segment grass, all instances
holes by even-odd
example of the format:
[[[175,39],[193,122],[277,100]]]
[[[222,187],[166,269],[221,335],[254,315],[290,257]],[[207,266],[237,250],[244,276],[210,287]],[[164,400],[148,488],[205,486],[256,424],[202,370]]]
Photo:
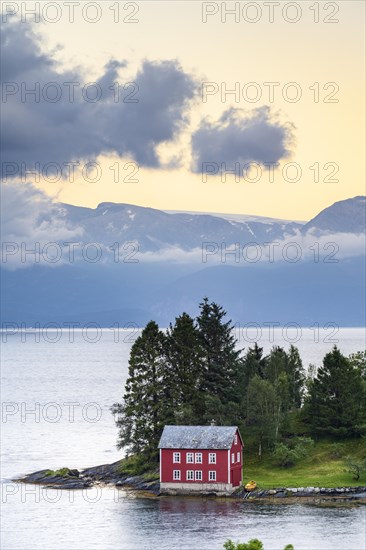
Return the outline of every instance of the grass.
[[[65,467],[57,470],[47,470],[47,473],[46,471],[45,475],[50,477],[57,476],[66,477],[70,475],[71,471],[69,468]]]
[[[250,451],[244,452],[244,484],[253,479],[259,488],[268,489],[278,487],[323,487],[327,488],[334,487],[366,485],[366,472],[362,474],[359,480],[354,480],[352,475],[346,471],[345,458],[349,456],[358,460],[366,459],[366,440],[362,439],[343,441],[335,450],[334,441],[318,441],[310,452],[309,456],[298,462],[295,466],[284,468],[277,466],[270,453],[263,456],[260,462],[257,455]]]
[[[150,481],[159,481],[160,476],[158,471],[150,471],[145,473],[141,476],[143,477],[145,481],[149,482]]]
[[[152,464],[148,462],[140,455],[132,455],[122,459],[119,464],[118,469],[119,473],[123,475],[127,475],[132,476],[140,475],[147,481],[151,481],[159,479],[158,466],[157,464]]]

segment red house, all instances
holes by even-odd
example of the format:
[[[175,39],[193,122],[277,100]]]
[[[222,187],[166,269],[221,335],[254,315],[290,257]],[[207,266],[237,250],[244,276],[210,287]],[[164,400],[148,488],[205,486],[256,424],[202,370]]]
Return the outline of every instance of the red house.
[[[198,492],[203,493],[229,494],[242,483],[243,451],[243,442],[238,428],[234,426],[165,426],[159,443],[160,455],[160,487],[162,492],[173,494]]]

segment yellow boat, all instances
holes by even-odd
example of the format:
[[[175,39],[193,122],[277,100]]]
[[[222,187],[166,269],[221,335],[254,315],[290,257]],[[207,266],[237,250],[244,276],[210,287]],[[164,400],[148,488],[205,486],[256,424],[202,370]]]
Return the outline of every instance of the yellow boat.
[[[253,480],[249,481],[245,486],[245,490],[248,491],[253,491],[257,486],[256,482]]]

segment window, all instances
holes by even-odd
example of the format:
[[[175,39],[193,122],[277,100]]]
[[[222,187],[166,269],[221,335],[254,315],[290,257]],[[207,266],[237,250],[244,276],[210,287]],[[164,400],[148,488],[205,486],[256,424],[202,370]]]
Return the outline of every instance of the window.
[[[202,464],[202,453],[195,453],[195,462],[201,464]]]
[[[180,463],[180,452],[174,452],[173,455],[173,463]]]
[[[179,474],[181,474],[180,470],[173,470],[173,479],[175,480],[179,480],[181,479],[181,475]]]
[[[186,479],[189,480],[194,480],[194,471],[192,470],[187,470],[186,475]]]
[[[216,481],[216,471],[209,471],[209,481]]]
[[[216,464],[216,453],[209,453],[209,464]]]
[[[240,452],[237,452],[237,462],[240,462]]]
[[[237,433],[234,438],[234,443],[235,445],[239,442],[238,441]]]
[[[235,453],[232,453],[232,463],[235,463]]]
[[[202,481],[202,471],[195,471],[195,480]]]
[[[189,463],[194,463],[194,453],[190,452],[189,451],[186,455],[186,462]]]

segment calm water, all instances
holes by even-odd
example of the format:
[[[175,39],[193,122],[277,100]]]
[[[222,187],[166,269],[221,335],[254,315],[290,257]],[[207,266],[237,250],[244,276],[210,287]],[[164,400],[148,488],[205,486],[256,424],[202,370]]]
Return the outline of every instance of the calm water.
[[[104,328],[101,334],[75,332],[73,342],[69,332],[30,333],[21,335],[9,336],[2,346],[2,549],[117,550],[151,549],[218,550],[227,538],[244,541],[257,536],[264,541],[266,550],[279,550],[288,542],[295,543],[295,550],[365,550],[365,508],[351,508],[327,509],[300,505],[270,506],[218,500],[171,498],[136,498],[122,490],[104,489],[71,492],[14,484],[10,480],[14,476],[44,468],[75,467],[80,468],[117,460],[122,454],[115,449],[116,430],[109,409],[110,405],[121,397],[126,374],[129,349],[136,335],[131,331],[114,332]],[[342,329],[332,336],[330,328],[315,335],[314,330],[304,329],[297,343],[305,364],[314,363],[319,365],[324,354],[337,341],[342,351],[346,354],[365,348],[364,329]],[[269,331],[262,330],[260,342],[267,352],[273,343],[287,346],[297,333],[284,334],[280,328],[274,332],[274,342]],[[241,334],[240,347],[247,347],[254,332]]]

